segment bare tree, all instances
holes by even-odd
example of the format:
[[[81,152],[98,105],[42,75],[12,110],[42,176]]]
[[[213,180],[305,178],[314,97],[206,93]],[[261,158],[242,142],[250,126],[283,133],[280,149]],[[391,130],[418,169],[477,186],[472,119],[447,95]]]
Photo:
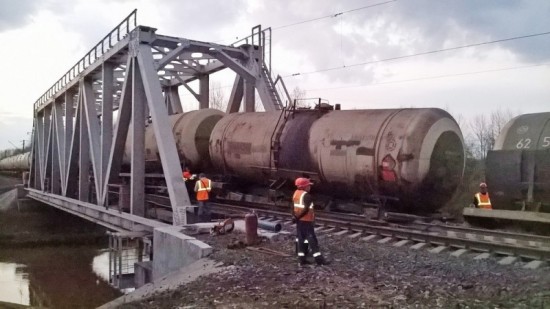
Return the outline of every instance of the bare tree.
[[[492,150],[498,137],[500,133],[504,127],[515,115],[510,109],[504,110],[500,110],[500,109],[492,112],[489,118],[489,127],[488,134],[487,138],[488,150]]]
[[[487,143],[487,139],[489,128],[487,120],[484,114],[476,115],[470,122],[470,128],[474,137],[475,144],[475,148],[471,150],[473,150],[474,155],[478,158],[485,159],[486,154],[488,150]]]
[[[486,155],[489,150],[492,150],[500,133],[503,128],[515,115],[511,110],[499,110],[494,111],[487,117],[483,114],[477,116],[470,121],[469,125],[475,140],[473,152],[476,158],[485,159]]]
[[[209,104],[211,108],[220,110],[225,111],[225,110],[227,103],[225,100],[225,95],[222,89],[220,82],[212,82],[211,80],[210,85]]]
[[[307,94],[306,91],[297,86],[292,90],[292,91],[290,95],[291,99],[291,103],[292,105],[295,101],[296,103],[296,108],[305,108],[309,107],[309,103],[305,99]]]

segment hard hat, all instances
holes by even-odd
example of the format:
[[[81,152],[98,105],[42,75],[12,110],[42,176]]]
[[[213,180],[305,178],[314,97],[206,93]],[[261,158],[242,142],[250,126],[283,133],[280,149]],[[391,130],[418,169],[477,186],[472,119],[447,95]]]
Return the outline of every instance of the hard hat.
[[[304,188],[313,184],[314,183],[311,183],[309,179],[300,177],[302,178],[296,178],[295,183],[296,187],[300,188]]]
[[[479,186],[481,187],[485,187],[486,189],[487,185],[487,184],[483,182],[482,183],[481,182]]]

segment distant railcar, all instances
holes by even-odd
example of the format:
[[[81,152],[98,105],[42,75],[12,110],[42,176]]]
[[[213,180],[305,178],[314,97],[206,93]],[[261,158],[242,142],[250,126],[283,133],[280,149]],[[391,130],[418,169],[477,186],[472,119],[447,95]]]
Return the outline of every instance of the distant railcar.
[[[28,171],[30,167],[30,152],[28,152],[8,157],[0,160],[0,171],[11,171],[13,172]]]
[[[516,117],[507,123],[501,132],[495,144],[494,150],[489,152],[486,161],[486,179],[489,187],[493,208],[505,210],[523,210],[541,212],[550,212],[550,112],[546,113],[526,114]]]

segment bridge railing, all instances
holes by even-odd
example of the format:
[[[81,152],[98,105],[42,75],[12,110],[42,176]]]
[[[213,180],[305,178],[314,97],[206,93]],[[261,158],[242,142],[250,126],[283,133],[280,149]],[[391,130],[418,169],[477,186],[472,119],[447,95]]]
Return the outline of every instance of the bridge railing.
[[[100,57],[107,51],[133,30],[137,25],[137,9],[134,9],[129,15],[110,32],[70,69],[34,103],[34,112],[44,104],[59,91]]]

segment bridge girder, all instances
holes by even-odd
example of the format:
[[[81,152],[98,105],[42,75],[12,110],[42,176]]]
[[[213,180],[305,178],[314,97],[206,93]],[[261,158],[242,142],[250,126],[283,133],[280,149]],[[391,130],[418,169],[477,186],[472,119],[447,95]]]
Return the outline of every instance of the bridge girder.
[[[56,196],[66,204],[72,201],[76,206],[85,203],[108,207],[109,185],[121,183],[120,172],[126,141],[130,137],[131,150],[130,197],[130,215],[142,217],[146,216],[145,205],[145,159],[144,134],[146,124],[153,127],[174,216],[174,225],[187,223],[185,208],[191,205],[182,177],[182,173],[175,142],[168,118],[170,114],[183,112],[178,89],[181,85],[198,99],[200,108],[209,108],[209,75],[227,68],[237,72],[227,112],[237,112],[240,108],[241,100],[245,102],[245,111],[255,111],[254,92],[257,88],[266,110],[277,110],[282,108],[281,100],[274,86],[264,61],[265,53],[261,44],[263,32],[257,31],[241,45],[223,45],[155,34],[157,29],[144,26],[137,26],[134,14],[134,29],[130,31],[131,14],[88,53],[34,103],[34,121],[30,184],[34,197],[44,193],[44,199],[53,200],[51,196]],[[199,80],[198,94],[188,83]],[[74,207],[73,211],[86,208]]]

